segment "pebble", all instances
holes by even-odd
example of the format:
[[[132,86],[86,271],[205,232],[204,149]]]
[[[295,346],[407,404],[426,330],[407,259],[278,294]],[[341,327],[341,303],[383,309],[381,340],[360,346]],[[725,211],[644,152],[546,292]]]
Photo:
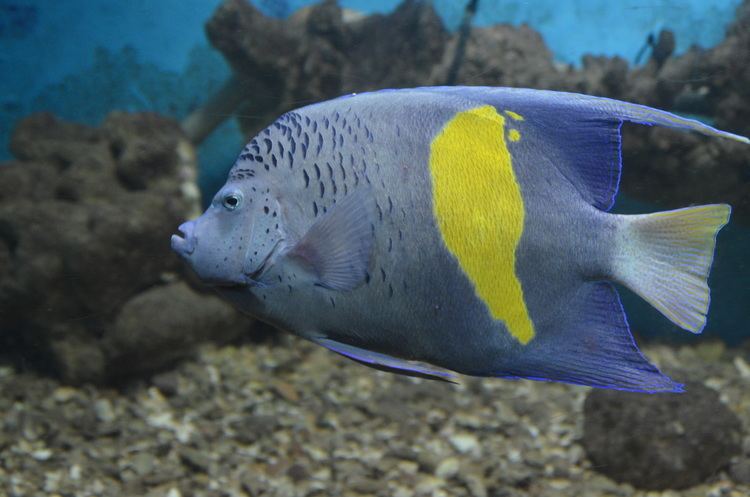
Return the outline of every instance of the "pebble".
[[[155,460],[154,455],[145,452],[141,452],[136,454],[131,460],[131,466],[137,475],[143,476],[151,473],[155,465]]]
[[[70,387],[66,386],[62,386],[55,389],[53,393],[53,398],[56,402],[61,403],[67,402],[76,396],[78,392],[77,389]]]
[[[739,373],[741,377],[746,380],[750,380],[750,365],[746,362],[742,356],[736,356],[733,362]]]
[[[416,495],[431,495],[438,489],[442,487],[446,483],[442,479],[431,476],[425,476],[416,484],[415,491]]]
[[[194,449],[190,447],[182,447],[179,451],[180,458],[183,464],[193,471],[208,473],[209,471],[211,460],[209,456],[203,451]]]
[[[52,456],[53,454],[51,450],[47,449],[40,449],[32,452],[31,455],[35,460],[40,461],[45,461],[49,460]]]
[[[449,458],[445,459],[439,463],[435,471],[435,475],[446,480],[452,478],[458,474],[460,467],[460,463],[458,459],[454,457]]]
[[[284,399],[290,402],[295,403],[299,402],[300,398],[296,390],[290,383],[281,381],[274,382],[274,388],[277,394],[279,395]]]
[[[481,477],[477,475],[473,474],[467,474],[462,477],[463,480],[472,497],[487,497],[487,489]]]
[[[94,410],[98,419],[104,423],[110,423],[115,420],[116,416],[113,407],[111,403],[108,399],[104,398],[96,401],[94,405]]]
[[[449,437],[449,441],[458,452],[462,454],[473,453],[479,452],[479,443],[476,437],[472,435],[468,434],[457,434]]]

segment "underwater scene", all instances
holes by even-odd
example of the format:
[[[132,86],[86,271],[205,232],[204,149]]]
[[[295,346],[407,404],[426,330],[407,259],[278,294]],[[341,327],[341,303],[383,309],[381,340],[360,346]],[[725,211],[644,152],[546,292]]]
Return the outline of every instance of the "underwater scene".
[[[0,0],[0,497],[42,496],[255,497],[750,497],[750,0],[132,0]]]

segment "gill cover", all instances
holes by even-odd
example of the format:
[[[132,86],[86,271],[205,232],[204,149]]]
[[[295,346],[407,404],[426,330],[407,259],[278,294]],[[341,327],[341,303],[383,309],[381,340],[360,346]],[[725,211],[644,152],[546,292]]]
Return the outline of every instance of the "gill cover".
[[[248,221],[250,225],[247,243],[243,245],[245,249],[242,271],[245,276],[256,282],[261,282],[264,273],[274,263],[274,258],[285,238],[281,221],[281,208],[279,202],[271,195],[270,188],[260,191],[256,188],[256,195],[249,199],[252,206]]]

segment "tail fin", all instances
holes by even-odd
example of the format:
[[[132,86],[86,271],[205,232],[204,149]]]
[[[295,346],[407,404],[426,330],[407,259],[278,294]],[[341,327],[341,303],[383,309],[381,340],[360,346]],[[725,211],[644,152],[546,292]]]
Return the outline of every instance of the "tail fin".
[[[626,224],[619,237],[617,254],[614,263],[614,277],[647,301],[678,326],[693,333],[701,333],[705,325],[710,298],[707,278],[712,264],[716,234],[728,221],[732,209],[727,204],[714,204],[643,215],[626,216]]]

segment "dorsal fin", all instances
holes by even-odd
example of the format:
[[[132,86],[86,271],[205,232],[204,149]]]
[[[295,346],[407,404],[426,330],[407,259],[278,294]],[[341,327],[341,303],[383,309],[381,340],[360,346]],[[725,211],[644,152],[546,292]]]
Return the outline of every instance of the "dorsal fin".
[[[731,139],[750,144],[748,138],[718,130],[700,122],[646,106],[605,98],[572,93],[512,88],[472,87],[432,87],[417,90],[456,97],[473,102],[492,105],[507,116],[508,123],[522,136],[528,137],[521,142],[533,144],[523,150],[530,155],[529,164],[551,162],[575,187],[587,202],[602,210],[610,210],[617,193],[621,169],[621,126],[624,121],[647,125],[660,125],[677,129],[695,131],[706,135]]]

